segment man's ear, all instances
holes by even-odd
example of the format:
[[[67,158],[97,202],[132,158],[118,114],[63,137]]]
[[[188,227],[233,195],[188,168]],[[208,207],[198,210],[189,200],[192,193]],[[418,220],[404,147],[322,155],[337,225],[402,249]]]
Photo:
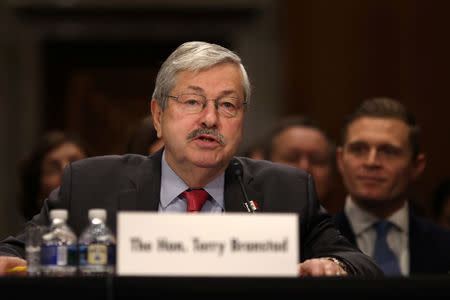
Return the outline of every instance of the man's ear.
[[[413,161],[413,165],[412,170],[410,174],[411,178],[412,181],[416,181],[422,174],[425,168],[426,164],[426,158],[425,154],[422,153],[417,156],[417,158]]]
[[[162,109],[156,99],[152,99],[151,102],[151,109],[153,120],[154,126],[157,133],[158,138],[162,138],[161,122],[162,114]]]
[[[343,165],[342,160],[343,150],[340,146],[336,148],[336,163],[338,170],[342,175],[343,172]]]

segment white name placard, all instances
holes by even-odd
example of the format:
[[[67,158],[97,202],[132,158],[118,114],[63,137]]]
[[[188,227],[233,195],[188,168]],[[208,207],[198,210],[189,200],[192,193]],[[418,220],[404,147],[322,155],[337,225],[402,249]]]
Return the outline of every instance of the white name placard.
[[[240,213],[212,214],[204,213],[191,214],[181,213],[131,212],[118,212],[117,227],[117,275],[122,276],[212,276],[293,277],[298,275],[299,249],[298,215],[291,213],[266,213],[256,214]]]

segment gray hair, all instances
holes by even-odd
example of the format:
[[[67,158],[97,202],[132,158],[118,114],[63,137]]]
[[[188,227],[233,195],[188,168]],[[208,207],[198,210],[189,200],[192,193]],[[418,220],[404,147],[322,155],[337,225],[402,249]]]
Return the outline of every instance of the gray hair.
[[[237,54],[230,50],[218,45],[199,41],[182,43],[165,61],[162,65],[156,77],[155,88],[152,97],[157,100],[163,110],[166,108],[168,99],[167,96],[177,83],[176,76],[178,72],[187,70],[195,72],[209,68],[219,64],[229,62],[238,65],[242,74],[242,85],[244,92],[245,101],[248,105],[250,101],[251,87],[247,73],[242,63],[240,58]]]

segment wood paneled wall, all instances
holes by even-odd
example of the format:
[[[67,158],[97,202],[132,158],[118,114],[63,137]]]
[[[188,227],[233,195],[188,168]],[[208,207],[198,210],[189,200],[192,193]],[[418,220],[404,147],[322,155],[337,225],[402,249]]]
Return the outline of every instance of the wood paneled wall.
[[[288,0],[283,7],[284,65],[286,72],[285,90],[286,102],[284,113],[304,113],[318,120],[337,140],[346,115],[365,98],[377,96],[387,96],[396,98],[406,105],[416,116],[424,131],[423,147],[428,157],[428,164],[423,177],[417,187],[419,196],[424,202],[425,208],[429,208],[429,198],[437,182],[450,174],[450,161],[448,157],[450,150],[449,94],[450,44],[448,39],[450,2],[446,1],[396,0],[339,0]],[[336,194],[336,201],[340,201],[345,193],[341,185]]]

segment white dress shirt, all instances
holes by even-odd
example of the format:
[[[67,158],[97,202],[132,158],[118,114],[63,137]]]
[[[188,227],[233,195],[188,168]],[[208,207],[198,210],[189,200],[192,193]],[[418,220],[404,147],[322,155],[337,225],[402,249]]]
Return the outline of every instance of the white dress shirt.
[[[376,237],[376,231],[372,225],[380,219],[374,215],[364,210],[355,204],[351,197],[347,195],[345,202],[344,210],[348,218],[353,231],[355,235],[357,245],[362,252],[372,257],[373,257]],[[387,234],[387,243],[397,257],[398,258],[402,275],[406,276],[409,275],[410,266],[409,265],[409,228],[408,203],[405,201],[405,205],[388,218],[385,220],[392,222],[395,226],[391,226]]]

